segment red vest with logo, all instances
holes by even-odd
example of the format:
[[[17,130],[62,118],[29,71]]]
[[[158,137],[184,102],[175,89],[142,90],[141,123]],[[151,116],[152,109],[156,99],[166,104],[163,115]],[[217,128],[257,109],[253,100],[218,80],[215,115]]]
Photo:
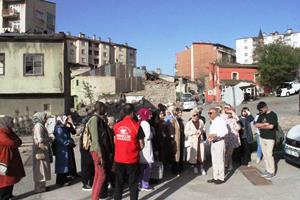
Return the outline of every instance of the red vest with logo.
[[[139,162],[139,150],[140,152],[138,137],[137,139],[138,134],[139,124],[135,121],[129,116],[126,116],[123,120],[115,124],[113,128],[115,137],[114,136],[115,146],[115,152],[114,161],[120,163],[130,164],[134,164]]]

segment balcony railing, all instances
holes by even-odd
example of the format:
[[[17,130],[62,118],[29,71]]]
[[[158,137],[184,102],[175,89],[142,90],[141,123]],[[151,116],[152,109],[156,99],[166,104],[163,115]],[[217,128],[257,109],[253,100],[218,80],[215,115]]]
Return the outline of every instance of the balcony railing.
[[[3,15],[3,17],[17,18],[21,15],[20,14],[17,10],[13,9],[3,9],[2,13]]]
[[[2,30],[2,32],[6,32],[6,31],[10,32],[19,33],[20,31],[20,29],[13,27],[15,28],[9,27],[3,27]]]

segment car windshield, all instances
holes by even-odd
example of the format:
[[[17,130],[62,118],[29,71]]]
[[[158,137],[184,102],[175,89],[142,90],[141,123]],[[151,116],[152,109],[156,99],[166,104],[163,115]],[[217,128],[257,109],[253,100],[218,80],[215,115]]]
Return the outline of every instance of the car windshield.
[[[187,101],[194,101],[193,95],[191,94],[183,94],[182,97],[182,101],[186,102]]]
[[[290,83],[282,83],[279,88],[288,88],[292,85]]]

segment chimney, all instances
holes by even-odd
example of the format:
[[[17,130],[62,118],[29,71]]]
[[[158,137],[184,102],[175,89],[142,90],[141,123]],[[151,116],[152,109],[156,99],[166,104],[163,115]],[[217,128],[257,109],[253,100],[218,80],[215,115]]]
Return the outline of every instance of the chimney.
[[[85,38],[85,34],[81,32],[79,33],[79,37],[84,38]]]
[[[96,40],[97,38],[95,34],[93,36],[93,40]]]
[[[110,43],[112,43],[112,40],[109,36],[108,41]]]

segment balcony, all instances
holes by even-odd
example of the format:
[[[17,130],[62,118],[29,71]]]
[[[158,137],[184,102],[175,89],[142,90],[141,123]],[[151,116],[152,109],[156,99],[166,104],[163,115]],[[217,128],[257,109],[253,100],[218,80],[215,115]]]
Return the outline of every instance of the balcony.
[[[19,33],[20,31],[21,30],[15,27],[3,27],[2,30],[2,32],[8,32]]]
[[[16,19],[14,18],[19,18],[20,14],[17,10],[13,9],[3,9],[2,14],[4,19],[5,18],[12,18]]]

